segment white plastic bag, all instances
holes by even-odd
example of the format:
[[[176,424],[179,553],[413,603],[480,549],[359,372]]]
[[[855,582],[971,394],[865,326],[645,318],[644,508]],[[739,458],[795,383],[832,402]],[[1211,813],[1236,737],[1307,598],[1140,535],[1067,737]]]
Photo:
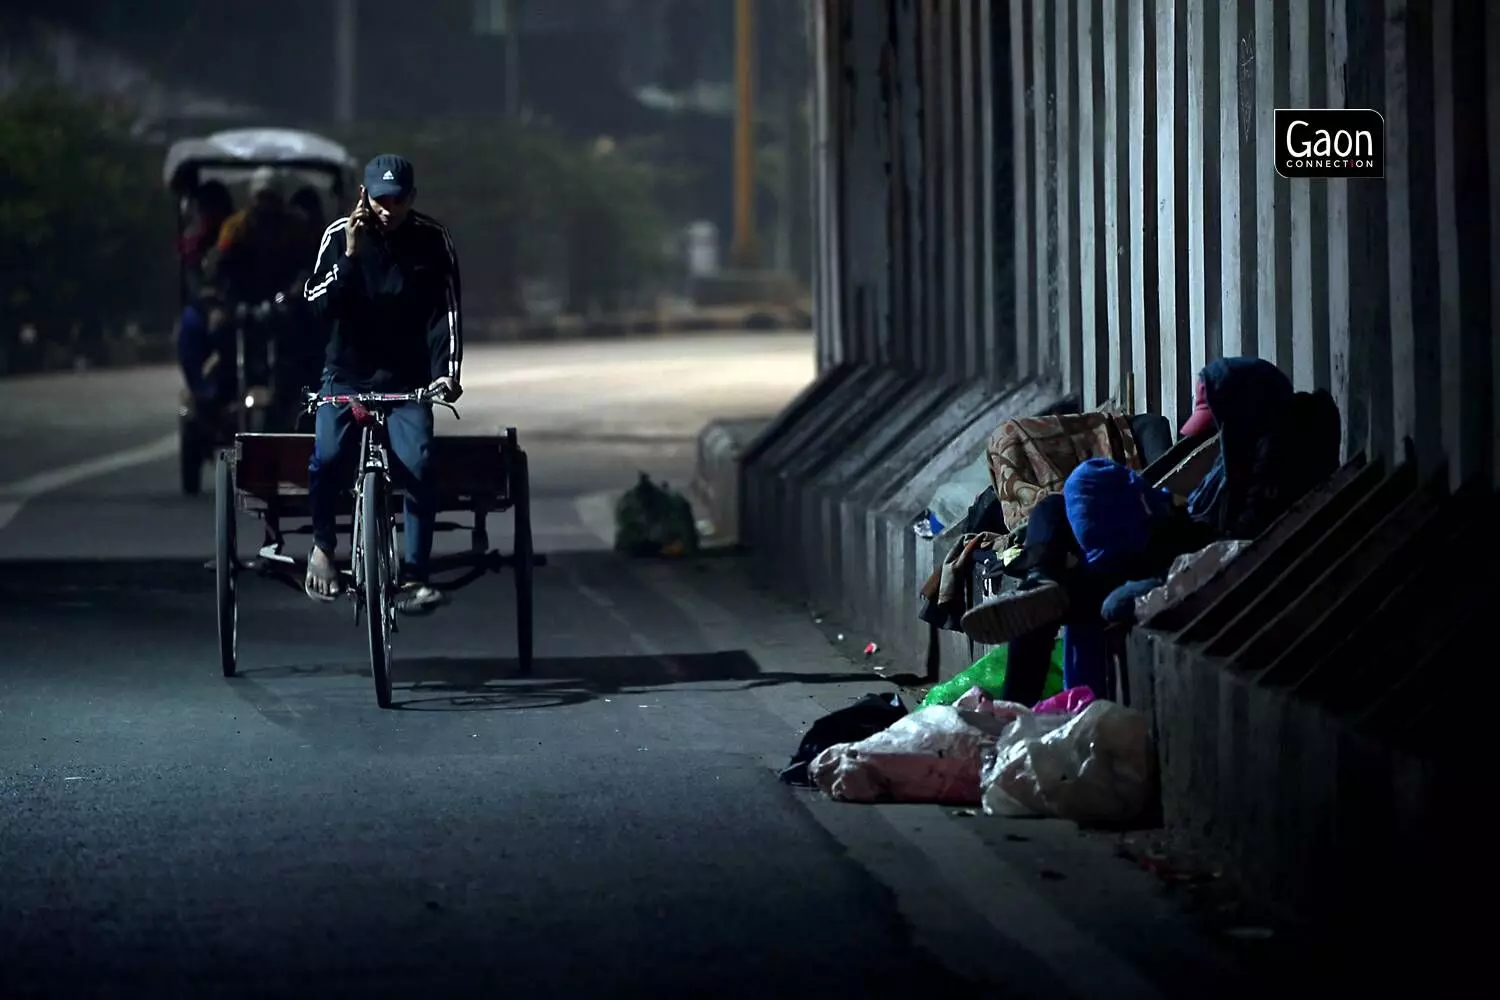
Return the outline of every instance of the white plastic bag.
[[[950,706],[930,706],[902,718],[883,731],[861,741],[828,747],[813,760],[808,771],[815,784],[831,798],[853,802],[915,802],[964,805],[980,803],[980,775],[985,751],[993,747],[1006,722],[988,713],[966,712]]]
[[[1147,719],[1142,713],[1108,701],[1096,700],[1076,715],[1040,715],[1027,711],[1009,725],[987,757],[981,780],[985,813],[1004,816],[1037,815],[1065,818],[1085,826],[1124,827],[1144,816],[1152,805],[1154,760]]]
[[[989,715],[1004,723],[1010,723],[1024,713],[1028,713],[1027,707],[1018,703],[1009,702],[996,699],[982,688],[976,685],[972,687],[955,702],[952,707],[963,711]]]
[[[1166,583],[1157,587],[1136,599],[1136,621],[1148,625],[1151,619],[1179,603],[1210,580],[1249,545],[1246,541],[1235,539],[1215,542],[1195,552],[1177,556],[1170,568]]]
[[[987,454],[982,453],[979,457],[964,466],[953,474],[953,478],[938,487],[927,508],[945,529],[958,525],[962,525],[976,499],[991,483],[991,473]]]

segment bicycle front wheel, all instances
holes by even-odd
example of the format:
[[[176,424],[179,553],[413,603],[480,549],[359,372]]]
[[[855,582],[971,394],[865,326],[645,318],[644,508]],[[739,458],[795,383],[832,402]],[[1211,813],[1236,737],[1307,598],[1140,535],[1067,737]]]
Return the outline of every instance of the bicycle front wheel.
[[[391,707],[391,612],[393,567],[389,559],[391,523],[386,513],[386,484],[379,472],[366,472],[361,492],[361,518],[364,602],[369,642],[370,660],[378,704],[382,709]]]

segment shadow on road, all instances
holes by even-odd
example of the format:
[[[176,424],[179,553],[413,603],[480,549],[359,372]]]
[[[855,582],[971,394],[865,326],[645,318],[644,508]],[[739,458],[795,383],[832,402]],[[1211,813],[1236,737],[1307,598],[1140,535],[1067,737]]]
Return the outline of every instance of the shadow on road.
[[[861,676],[853,673],[766,673],[747,652],[736,650],[722,652],[628,656],[563,657],[536,658],[531,673],[523,674],[515,657],[415,657],[397,660],[393,666],[394,708],[424,711],[489,711],[571,706],[608,696],[687,684],[723,684],[735,691],[791,683],[817,684],[849,682]],[[258,682],[317,676],[370,676],[369,667],[352,663],[244,668],[233,683],[250,682],[246,687],[259,687]]]

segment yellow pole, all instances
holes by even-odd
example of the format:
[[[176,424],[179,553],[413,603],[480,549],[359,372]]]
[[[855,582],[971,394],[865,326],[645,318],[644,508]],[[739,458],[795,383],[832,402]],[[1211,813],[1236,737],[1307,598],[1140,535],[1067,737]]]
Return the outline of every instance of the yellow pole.
[[[754,211],[755,177],[754,112],[754,29],[753,0],[736,0],[736,40],[735,69],[737,96],[737,107],[734,146],[734,233],[732,255],[735,267],[752,268],[757,265],[757,254]]]

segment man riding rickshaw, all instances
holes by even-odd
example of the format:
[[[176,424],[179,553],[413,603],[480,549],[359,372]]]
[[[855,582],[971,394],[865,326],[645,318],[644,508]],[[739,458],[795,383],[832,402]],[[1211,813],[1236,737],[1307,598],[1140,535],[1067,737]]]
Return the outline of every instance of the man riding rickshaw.
[[[340,205],[354,162],[341,145],[311,133],[275,129],[233,130],[173,144],[164,167],[166,183],[179,197],[182,308],[178,325],[179,355],[185,386],[180,415],[181,486],[185,493],[199,493],[203,463],[237,431],[292,431],[301,412],[301,389],[317,382],[324,343],[301,297],[301,287],[316,252],[325,204]],[[230,190],[245,184],[244,206],[234,212]],[[289,201],[283,193],[298,189]]]

